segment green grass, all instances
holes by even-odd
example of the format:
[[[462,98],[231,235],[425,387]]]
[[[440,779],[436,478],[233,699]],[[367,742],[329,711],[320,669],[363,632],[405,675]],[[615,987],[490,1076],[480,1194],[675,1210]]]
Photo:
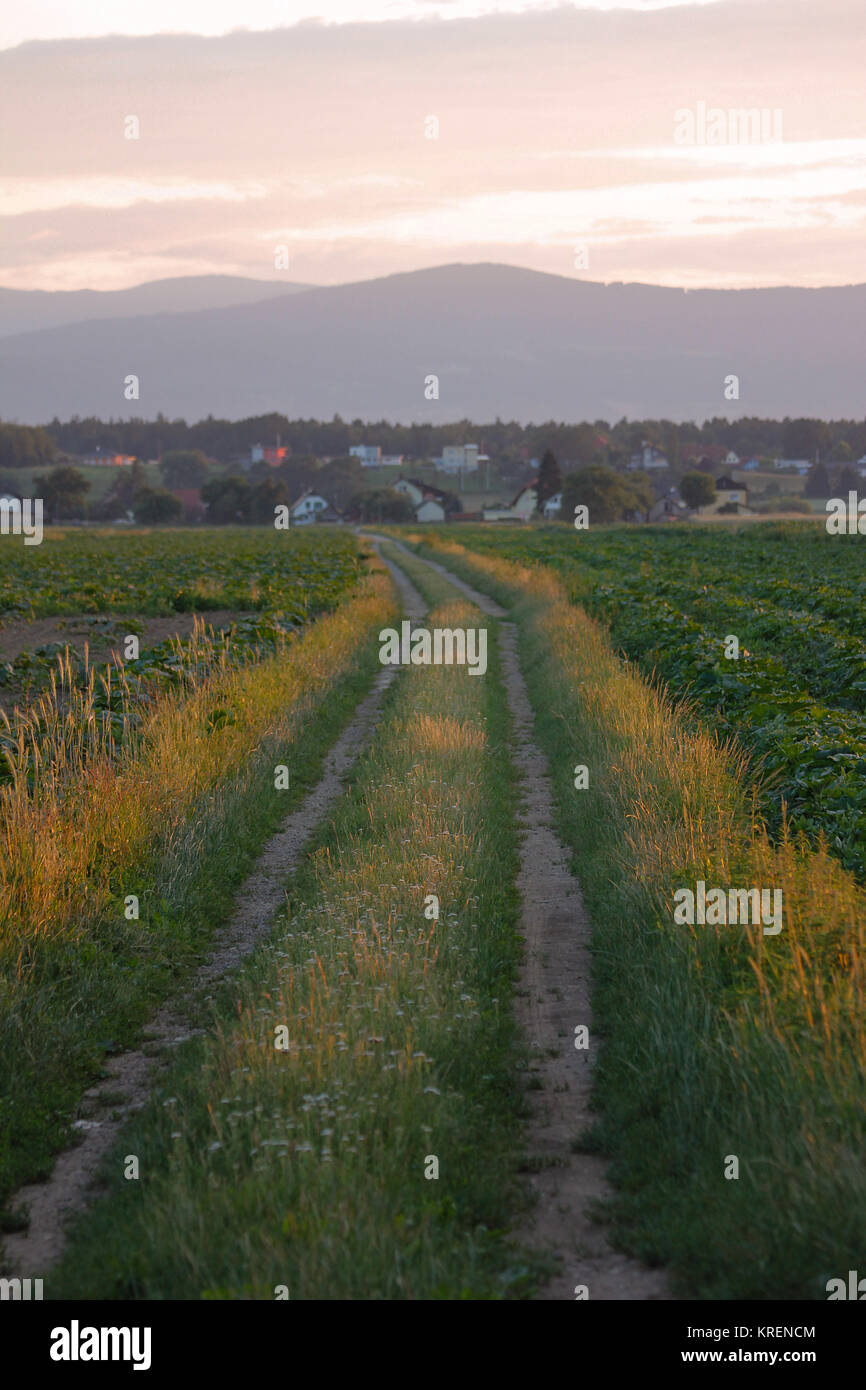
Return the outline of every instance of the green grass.
[[[594,925],[594,1009],[602,1047],[595,1081],[599,1123],[590,1142],[609,1156],[617,1193],[610,1210],[612,1238],[626,1250],[669,1266],[679,1296],[701,1299],[826,1299],[825,1282],[859,1265],[866,1242],[866,990],[866,897],[829,854],[783,839],[773,846],[754,819],[742,761],[645,683],[613,650],[604,631],[569,601],[557,578],[438,541],[434,557],[513,608],[540,741],[551,761],[560,833],[570,847]],[[781,887],[784,898],[784,929],[777,937],[763,937],[759,928],[680,926],[673,922],[673,892],[702,878],[708,885]],[[572,773],[577,762],[590,767],[589,790],[575,792]],[[727,1155],[739,1157],[739,1179],[724,1178]]]
[[[186,1045],[150,1106],[127,1132],[107,1167],[109,1194],[78,1227],[65,1261],[48,1287],[51,1297],[273,1299],[276,1286],[287,1285],[291,1299],[495,1299],[525,1294],[534,1275],[504,1234],[522,1195],[518,1180],[520,1104],[515,1076],[525,1060],[512,1017],[511,993],[520,952],[513,881],[516,866],[507,711],[494,641],[487,676],[473,679],[463,667],[411,667],[397,676],[375,739],[356,767],[353,785],[290,887],[290,912],[241,973],[218,994],[206,1039]],[[429,617],[430,625],[478,625],[478,611],[453,601]],[[131,1152],[141,1156],[141,1181],[123,1180],[121,1158]],[[438,922],[425,917],[425,901],[434,892],[441,902]],[[275,1028],[287,1026],[289,1050],[276,1050]],[[439,1161],[439,1179],[424,1178],[432,1156]]]
[[[71,1110],[84,1088],[100,1075],[106,1055],[130,1045],[158,1002],[177,986],[215,928],[227,917],[232,892],[248,872],[264,841],[320,773],[323,756],[378,670],[373,647],[375,632],[393,616],[389,585],[374,577],[337,612],[322,619],[270,660],[221,674],[194,689],[159,701],[143,728],[141,740],[113,757],[69,732],[82,724],[73,710],[56,724],[54,745],[45,749],[39,768],[0,790],[4,850],[0,881],[0,1203],[21,1183],[47,1174],[53,1153],[66,1141]],[[290,767],[290,790],[274,790],[274,766],[281,761]],[[123,903],[130,893],[140,897],[140,919],[126,920]]]

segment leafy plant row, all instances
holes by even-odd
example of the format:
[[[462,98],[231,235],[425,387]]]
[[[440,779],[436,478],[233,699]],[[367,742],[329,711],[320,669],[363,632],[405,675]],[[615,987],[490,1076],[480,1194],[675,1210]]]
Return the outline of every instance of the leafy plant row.
[[[765,781],[765,810],[770,824],[780,828],[784,801],[789,826],[814,838],[823,835],[845,867],[866,878],[866,650],[856,635],[866,593],[864,546],[858,538],[833,537],[796,524],[752,525],[746,530],[721,534],[707,528],[620,529],[578,535],[559,526],[519,532],[474,528],[461,529],[461,540],[472,548],[526,563],[540,563],[559,571],[573,598],[609,625],[614,640],[629,657],[663,676],[677,695],[689,695],[721,736],[734,736],[758,761]],[[738,660],[726,658],[724,638],[731,632],[738,636],[742,649]]]

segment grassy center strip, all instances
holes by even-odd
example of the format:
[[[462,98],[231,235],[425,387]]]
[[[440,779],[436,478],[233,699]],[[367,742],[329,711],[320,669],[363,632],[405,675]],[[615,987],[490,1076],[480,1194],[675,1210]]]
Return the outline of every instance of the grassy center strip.
[[[594,1006],[603,1043],[595,1079],[602,1120],[585,1144],[609,1154],[619,1193],[612,1210],[614,1238],[640,1257],[669,1264],[682,1296],[692,1298],[827,1299],[827,1282],[861,1266],[866,1240],[866,894],[829,854],[785,839],[773,845],[754,817],[735,757],[704,730],[688,727],[682,714],[615,654],[603,629],[568,601],[556,576],[437,541],[434,556],[470,582],[512,606],[540,741],[551,761],[561,836],[575,851],[574,863],[594,922]],[[711,887],[781,890],[784,929],[767,936],[760,925],[676,922],[674,892],[695,888],[698,880]],[[588,786],[576,787],[578,765],[588,770]]]
[[[325,754],[379,669],[372,643],[382,624],[394,618],[393,591],[386,576],[377,573],[332,615],[325,616],[270,660],[228,671],[184,696],[170,695],[155,709],[139,745],[118,757],[91,755],[59,780],[47,775],[35,788],[22,779],[0,791],[4,849],[0,893],[0,1203],[21,1183],[48,1175],[53,1154],[67,1141],[71,1113],[84,1088],[99,1077],[106,1055],[129,1046],[160,1000],[172,990],[230,909],[232,892],[246,876],[263,844],[318,777]],[[20,1229],[21,1217],[9,1211],[1,1218],[4,1229]],[[288,769],[288,788],[277,787],[276,765]]]
[[[130,1128],[108,1167],[110,1192],[80,1225],[48,1294],[99,1298],[483,1299],[516,1296],[526,1289],[530,1274],[503,1234],[520,1196],[517,1173],[520,1104],[514,1076],[521,1059],[510,999],[519,958],[511,772],[506,749],[508,721],[492,623],[463,601],[436,609],[426,627],[488,629],[488,671],[480,676],[457,664],[409,665],[393,685],[377,736],[356,767],[352,788],[290,889],[290,913],[213,1006],[209,1036],[185,1045],[154,1102]],[[139,1157],[138,1181],[123,1178],[127,1155]]]

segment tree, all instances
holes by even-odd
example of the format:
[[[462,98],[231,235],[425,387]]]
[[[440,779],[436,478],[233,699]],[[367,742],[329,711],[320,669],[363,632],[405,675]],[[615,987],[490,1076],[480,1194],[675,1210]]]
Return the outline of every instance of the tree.
[[[268,477],[257,483],[251,490],[249,504],[249,517],[252,522],[274,525],[275,509],[278,505],[289,505],[292,499],[285,481],[278,477]]]
[[[656,499],[651,477],[646,471],[638,470],[623,479],[631,494],[631,506],[647,520],[649,512]]]
[[[208,467],[206,458],[202,450],[173,450],[165,453],[160,462],[160,474],[168,489],[187,489],[200,488],[208,476]]]
[[[241,523],[248,520],[250,504],[250,486],[245,478],[235,475],[223,478],[212,479],[201,488],[201,499],[208,504],[207,521],[213,524]]]
[[[66,466],[58,466],[46,475],[40,475],[35,479],[36,495],[42,498],[55,522],[59,521],[64,513],[68,514],[80,509],[85,497],[90,488],[90,482],[77,468]]]
[[[0,468],[34,467],[49,463],[55,458],[56,448],[54,442],[42,428],[0,423]]]
[[[334,459],[317,469],[308,469],[305,484],[326,498],[338,511],[342,511],[348,504],[351,498],[364,488],[364,469],[356,457],[347,456],[343,458]]]
[[[136,495],[134,501],[134,511],[136,522],[147,525],[170,524],[179,520],[183,512],[183,502],[167,490],[144,487]]]
[[[639,507],[639,501],[634,489],[625,477],[602,465],[591,465],[580,470],[567,474],[563,482],[563,494],[562,517],[566,519],[574,513],[575,506],[584,505],[589,508],[590,523],[605,523],[623,519],[627,513]]]
[[[854,458],[854,453],[850,445],[847,441],[843,439],[837,442],[828,455],[828,461],[845,464],[853,462]]]
[[[804,491],[806,497],[825,498],[830,497],[832,489],[829,475],[825,464],[820,462],[811,467],[807,476]]]
[[[863,481],[856,469],[849,465],[847,465],[841,469],[835,484],[835,494],[841,497],[851,491],[857,491],[862,487]]]
[[[815,457],[816,453],[825,451],[829,438],[829,426],[819,419],[797,419],[785,421],[782,433],[783,449],[786,458],[810,459]]]
[[[562,490],[562,473],[556,458],[552,450],[546,449],[542,457],[538,473],[538,479],[536,491],[538,509],[542,510],[545,502]]]
[[[697,471],[685,473],[680,482],[679,489],[684,502],[689,507],[699,511],[702,506],[707,505],[715,499],[716,489],[714,479],[708,473]]]
[[[348,511],[363,522],[395,522],[410,521],[414,519],[414,509],[409,499],[391,488],[378,488],[357,493],[350,501]]]

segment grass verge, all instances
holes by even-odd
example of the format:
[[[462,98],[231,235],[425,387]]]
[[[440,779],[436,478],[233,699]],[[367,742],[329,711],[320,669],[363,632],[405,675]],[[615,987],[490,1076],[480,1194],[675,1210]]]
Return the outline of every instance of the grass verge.
[[[511,772],[506,750],[508,715],[493,641],[483,679],[459,667],[408,667],[392,686],[375,741],[359,760],[351,789],[291,885],[289,916],[214,1001],[208,1036],[185,1045],[157,1094],[106,1165],[108,1193],[75,1231],[65,1261],[46,1287],[51,1297],[271,1299],[282,1286],[292,1299],[496,1299],[525,1293],[533,1273],[509,1245],[505,1229],[522,1195],[516,1176],[521,1105],[514,1075],[524,1060],[512,1016],[511,993],[519,958]],[[454,601],[431,614],[430,625],[478,626],[478,610]],[[141,1180],[123,1179],[123,1156],[139,1155]]]
[[[570,603],[556,577],[436,541],[431,554],[510,607],[519,626],[521,659],[535,709],[538,737],[551,761],[561,835],[570,846],[594,924],[595,1017],[602,1044],[595,1085],[600,1121],[586,1142],[612,1156],[611,1176],[619,1189],[609,1214],[614,1240],[637,1255],[669,1265],[680,1295],[694,1298],[825,1299],[826,1281],[862,1264],[866,1238],[866,997],[866,895],[829,854],[783,838],[773,846],[755,817],[741,763],[616,656],[603,629]],[[673,921],[674,892],[701,879],[709,886],[782,888],[785,926],[778,936],[764,936],[760,927],[679,925]],[[575,764],[589,767],[589,788],[574,790]],[[726,1178],[731,1156],[738,1158],[739,1178]]]
[[[113,757],[102,749],[63,746],[70,720],[57,719],[58,747],[34,777],[21,777],[0,792],[3,853],[0,875],[0,1204],[21,1183],[48,1175],[53,1154],[68,1141],[70,1113],[84,1088],[99,1078],[106,1054],[128,1047],[157,1004],[178,982],[229,909],[231,896],[266,840],[319,776],[324,755],[378,670],[373,636],[395,614],[391,586],[382,574],[372,576],[336,612],[321,619],[271,660],[224,672],[185,696],[169,696],[158,705],[135,745]],[[275,790],[274,767],[281,762],[290,768],[290,789]],[[139,899],[139,918],[127,919],[132,894]]]

